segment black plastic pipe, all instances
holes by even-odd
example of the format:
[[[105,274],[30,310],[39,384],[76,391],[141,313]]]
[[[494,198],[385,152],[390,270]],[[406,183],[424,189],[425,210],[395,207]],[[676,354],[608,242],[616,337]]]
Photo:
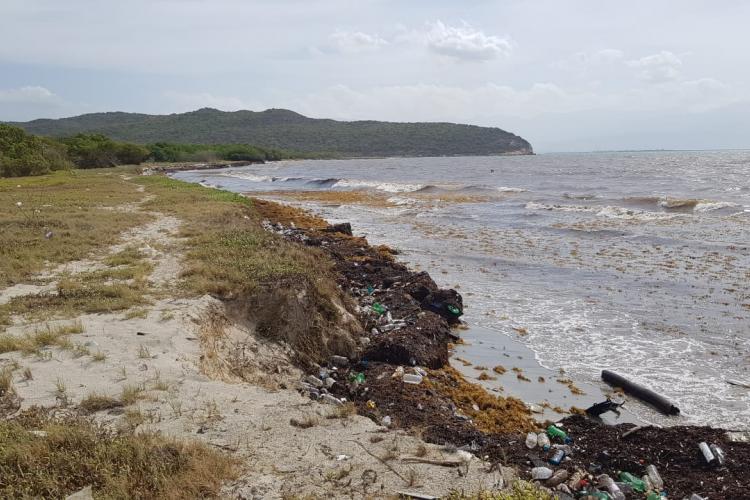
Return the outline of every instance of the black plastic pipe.
[[[678,415],[680,412],[679,408],[677,407],[664,397],[651,390],[630,381],[620,375],[607,370],[603,370],[601,376],[605,382],[613,386],[622,388],[625,392],[633,395],[641,400],[650,404],[663,413],[667,415]]]

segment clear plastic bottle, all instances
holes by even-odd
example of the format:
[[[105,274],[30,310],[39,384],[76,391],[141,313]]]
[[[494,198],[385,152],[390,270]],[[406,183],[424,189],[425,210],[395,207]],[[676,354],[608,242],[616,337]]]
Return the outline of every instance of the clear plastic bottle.
[[[709,465],[713,465],[717,460],[706,442],[700,442],[698,446],[703,455],[705,460]]]
[[[601,474],[597,479],[600,486],[606,488],[613,500],[625,500],[626,498],[624,494],[616,484],[614,480],[609,476],[605,474]]]
[[[545,480],[550,478],[554,475],[552,469],[545,467],[534,467],[531,471],[532,479],[539,480]]]
[[[554,454],[549,460],[549,463],[553,465],[560,465],[560,464],[564,459],[566,455],[565,451],[561,449],[557,449]]]
[[[725,461],[725,455],[722,449],[717,446],[718,445],[712,444],[709,447],[709,448],[713,454],[716,459],[716,461],[717,465],[722,466],[724,465]]]
[[[525,443],[526,447],[530,449],[534,449],[537,445],[538,441],[537,434],[533,432],[529,432],[526,437]]]
[[[543,432],[538,434],[537,439],[538,446],[542,448],[545,451],[549,450],[551,446],[551,443],[549,438],[546,433]]]
[[[663,481],[656,467],[653,464],[646,467],[646,473],[648,477],[651,484],[655,490],[660,491],[663,489],[664,485]]]
[[[555,487],[561,484],[568,479],[568,471],[565,469],[559,469],[555,471],[551,478],[546,481],[545,485],[551,488]]]

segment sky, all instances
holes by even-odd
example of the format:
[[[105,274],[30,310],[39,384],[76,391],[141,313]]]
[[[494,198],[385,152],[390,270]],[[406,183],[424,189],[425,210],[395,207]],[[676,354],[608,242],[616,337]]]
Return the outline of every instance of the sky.
[[[344,120],[443,121],[500,127],[528,138],[537,152],[630,149],[699,149],[750,148],[750,2],[739,0],[629,0],[356,0],[0,0],[0,121],[22,121],[104,111],[121,111],[166,114],[211,107],[224,110],[286,108],[309,116]]]

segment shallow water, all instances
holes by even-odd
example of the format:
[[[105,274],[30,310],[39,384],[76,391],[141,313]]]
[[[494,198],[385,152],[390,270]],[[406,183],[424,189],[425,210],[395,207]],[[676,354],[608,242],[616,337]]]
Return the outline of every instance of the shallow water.
[[[572,378],[587,394],[577,398],[548,379],[546,399],[535,374],[527,384],[510,380],[508,374],[486,384],[504,388],[506,394],[523,394],[529,402],[579,406],[600,399],[607,387],[598,380],[602,368],[617,371],[667,396],[682,409],[682,417],[667,418],[632,400],[626,407],[640,420],[658,423],[693,423],[738,428],[750,428],[750,390],[726,383],[726,379],[750,381],[750,151],[725,152],[678,152],[551,154],[523,157],[401,158],[388,159],[284,162],[214,171],[180,172],[175,177],[240,192],[258,192],[307,207],[333,221],[351,221],[356,233],[366,235],[372,243],[386,243],[403,251],[401,259],[429,271],[440,285],[456,287],[465,296],[467,322],[475,327],[464,334],[469,344],[455,353],[475,364],[492,364],[491,335],[525,345],[544,369]],[[536,370],[527,359],[524,370]],[[499,356],[497,363],[513,368]]]

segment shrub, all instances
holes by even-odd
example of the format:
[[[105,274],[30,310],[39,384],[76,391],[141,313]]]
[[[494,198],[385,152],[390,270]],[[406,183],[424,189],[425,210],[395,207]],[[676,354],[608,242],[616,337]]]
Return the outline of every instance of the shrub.
[[[22,129],[8,125],[0,124],[0,177],[12,177],[47,174],[51,171],[71,168],[72,164],[67,157],[65,146],[55,141],[38,137],[27,133]]]

